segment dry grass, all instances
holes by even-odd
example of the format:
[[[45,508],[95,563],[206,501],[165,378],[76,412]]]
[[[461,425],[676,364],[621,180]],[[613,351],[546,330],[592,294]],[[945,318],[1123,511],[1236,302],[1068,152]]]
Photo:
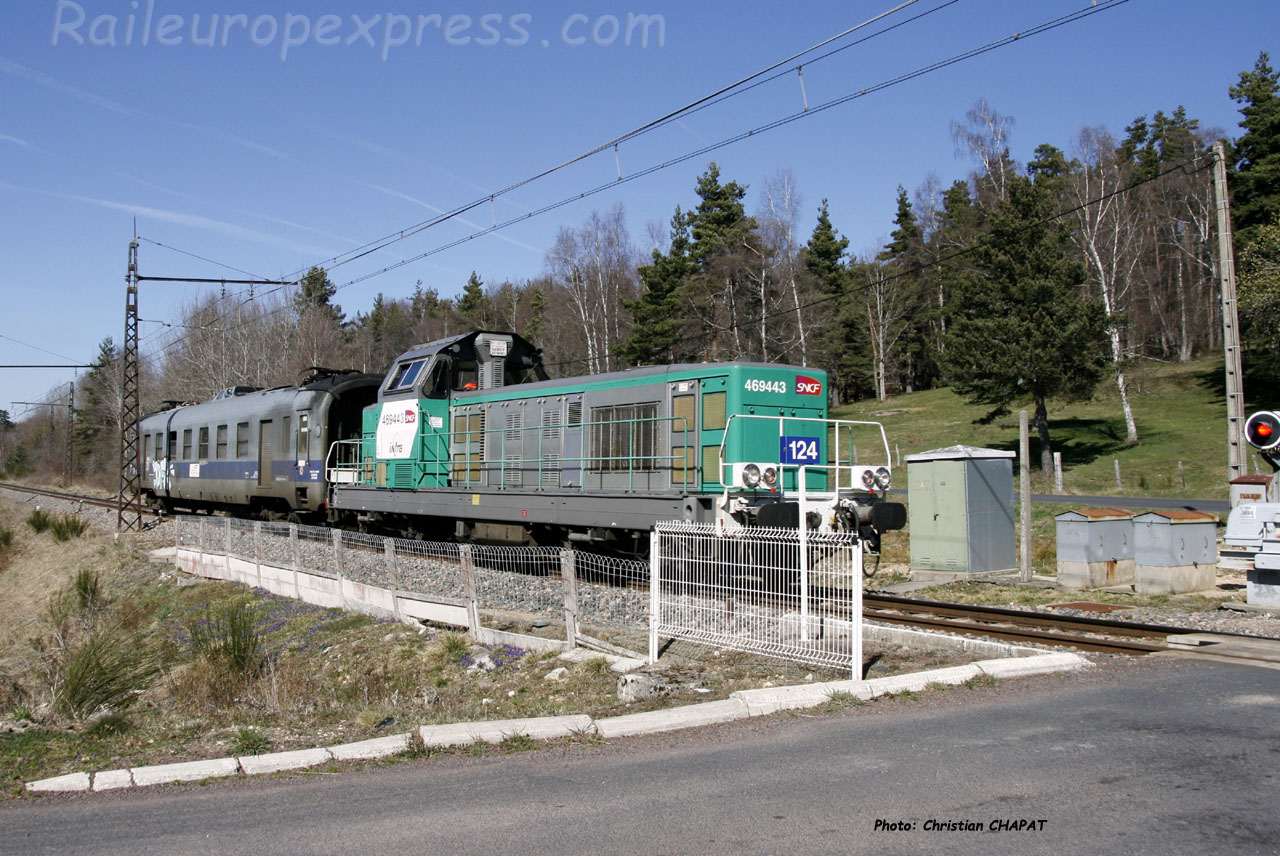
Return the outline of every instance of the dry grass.
[[[166,567],[149,564],[136,543],[91,529],[81,538],[56,545],[49,533],[38,535],[22,524],[31,506],[0,500],[0,524],[14,532],[0,569],[0,719],[28,718],[38,726],[20,734],[0,735],[0,788],[13,795],[24,781],[80,770],[98,770],[239,754],[320,746],[406,732],[423,724],[586,713],[597,717],[721,698],[738,689],[848,677],[844,674],[678,642],[663,652],[662,666],[678,689],[659,699],[625,705],[617,698],[617,678],[602,657],[571,665],[548,653],[477,646],[467,635],[443,629],[421,628],[313,606],[227,583],[181,579]],[[86,650],[86,675],[121,677],[75,699],[65,692],[67,668],[78,650]],[[878,651],[875,675],[939,664],[937,655]],[[616,644],[644,648],[643,627],[611,639]],[[112,662],[107,651],[149,652],[142,662]],[[111,645],[86,644],[107,631],[118,635]],[[562,681],[547,681],[545,675],[563,665],[568,669]],[[522,751],[529,747],[515,740],[498,751]]]

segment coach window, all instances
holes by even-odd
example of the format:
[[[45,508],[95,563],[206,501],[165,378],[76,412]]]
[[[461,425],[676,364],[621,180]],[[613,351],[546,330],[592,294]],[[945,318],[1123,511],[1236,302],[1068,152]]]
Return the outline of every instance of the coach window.
[[[204,461],[208,460],[209,442],[209,429],[207,426],[199,428],[198,457],[199,460]]]
[[[243,459],[247,457],[249,445],[249,423],[243,422],[237,424],[236,441],[236,459]]]
[[[291,417],[285,415],[282,419],[281,447],[280,454],[286,459],[290,459],[291,425]]]
[[[309,428],[309,411],[304,411],[298,413],[298,424],[296,448],[296,455],[298,460],[309,460],[309,441],[310,437]]]
[[[192,449],[192,429],[184,429],[183,434],[182,451],[181,460],[190,460]]]
[[[216,459],[221,460],[226,459],[227,454],[228,436],[228,425],[218,425],[216,431]]]

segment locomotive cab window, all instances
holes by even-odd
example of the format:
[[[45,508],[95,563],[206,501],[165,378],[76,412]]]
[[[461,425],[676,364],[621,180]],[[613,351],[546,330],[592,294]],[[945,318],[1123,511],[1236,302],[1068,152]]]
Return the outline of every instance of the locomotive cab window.
[[[447,398],[449,393],[448,382],[448,358],[438,357],[430,366],[428,378],[423,387],[423,396],[428,398],[439,399]]]
[[[421,373],[426,361],[425,357],[400,364],[392,376],[386,388],[386,392],[397,392],[410,390]]]
[[[478,364],[473,360],[458,360],[453,363],[453,381],[452,388],[456,391],[471,391],[477,389],[479,377]]]

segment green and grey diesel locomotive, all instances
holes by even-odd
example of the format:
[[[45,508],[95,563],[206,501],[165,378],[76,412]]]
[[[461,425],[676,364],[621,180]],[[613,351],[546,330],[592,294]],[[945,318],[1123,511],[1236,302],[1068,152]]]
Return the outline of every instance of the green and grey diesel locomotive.
[[[812,529],[857,531],[875,550],[881,533],[905,524],[903,506],[883,500],[891,480],[888,444],[880,424],[828,419],[825,371],[801,367],[741,361],[642,367],[598,375],[548,380],[538,349],[512,333],[475,331],[415,347],[401,356],[378,383],[354,375],[330,389],[322,435],[303,440],[297,429],[306,402],[311,426],[320,427],[317,405],[301,396],[312,387],[257,392],[187,407],[148,417],[142,429],[148,452],[146,489],[152,502],[191,508],[195,499],[297,514],[319,508],[312,486],[320,487],[329,519],[413,536],[543,544],[593,542],[624,550],[640,550],[657,520],[684,520],[714,524],[726,531],[745,526],[806,526]],[[196,429],[229,439],[214,446],[191,442],[185,433]],[[206,473],[219,476],[217,487],[203,485]],[[313,456],[325,448],[323,464]]]

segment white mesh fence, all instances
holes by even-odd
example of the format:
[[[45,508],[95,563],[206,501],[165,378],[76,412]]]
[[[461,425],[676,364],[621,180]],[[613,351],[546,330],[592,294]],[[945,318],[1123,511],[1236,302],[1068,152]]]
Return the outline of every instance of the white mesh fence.
[[[651,594],[654,612],[650,625],[650,658],[657,657],[657,637],[666,636],[818,665],[849,668],[856,678],[861,672],[861,624],[862,546],[854,534],[808,533],[785,529],[744,529],[727,533],[712,526],[687,523],[661,523],[655,529],[651,565]]]
[[[803,549],[795,530],[749,529],[727,535],[713,528],[691,524],[661,524],[656,531],[651,563],[554,548],[501,547],[415,541],[319,527],[202,516],[182,516],[177,519],[178,546],[370,586],[411,598],[452,605],[472,604],[484,624],[498,616],[561,625],[571,611],[577,630],[650,630],[651,657],[656,657],[656,636],[663,635],[815,664],[860,670],[862,553],[857,539],[848,535],[808,533]]]
[[[643,561],[579,552],[574,554],[577,583],[576,587],[578,619],[581,624],[589,626],[643,628],[648,625],[650,605],[649,588],[649,564]]]

